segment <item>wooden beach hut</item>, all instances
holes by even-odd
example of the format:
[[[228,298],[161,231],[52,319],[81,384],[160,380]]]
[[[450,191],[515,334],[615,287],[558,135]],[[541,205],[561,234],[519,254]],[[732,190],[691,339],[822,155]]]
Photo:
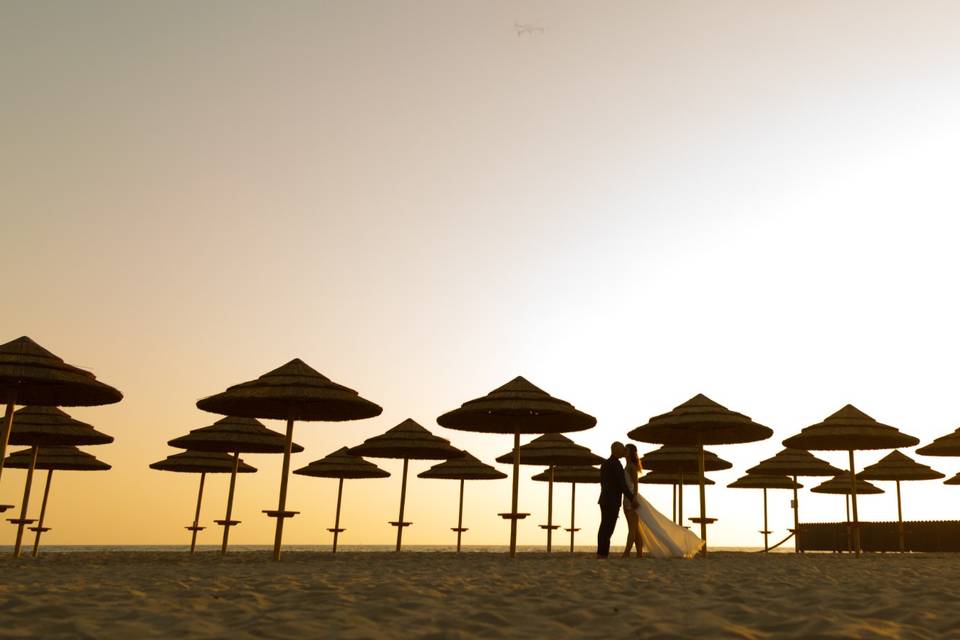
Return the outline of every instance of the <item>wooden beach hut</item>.
[[[440,425],[455,430],[513,435],[512,499],[510,512],[498,514],[503,518],[510,521],[510,554],[512,558],[516,555],[517,521],[530,515],[518,512],[519,469],[520,459],[520,434],[560,433],[586,430],[596,425],[596,418],[580,411],[567,402],[551,396],[522,377],[518,377],[486,395],[466,402],[460,408],[447,412],[436,419]]]
[[[285,441],[277,510],[264,510],[267,515],[276,519],[273,559],[279,562],[281,554],[284,519],[294,517],[299,512],[286,510],[286,500],[295,421],[317,421],[336,422],[371,418],[383,412],[381,407],[363,398],[355,391],[332,381],[299,359],[294,360],[253,380],[235,385],[223,392],[197,401],[197,408],[222,415],[286,421]]]
[[[239,525],[240,521],[232,519],[233,506],[237,472],[240,464],[240,454],[260,453],[281,454],[285,451],[285,436],[269,429],[256,419],[233,416],[229,416],[216,421],[213,425],[192,430],[187,435],[168,441],[170,446],[189,450],[231,454],[233,458],[233,467],[230,478],[225,517],[214,522],[223,527],[221,553],[226,555],[231,527]],[[303,447],[293,442],[290,453],[298,453],[303,451]]]

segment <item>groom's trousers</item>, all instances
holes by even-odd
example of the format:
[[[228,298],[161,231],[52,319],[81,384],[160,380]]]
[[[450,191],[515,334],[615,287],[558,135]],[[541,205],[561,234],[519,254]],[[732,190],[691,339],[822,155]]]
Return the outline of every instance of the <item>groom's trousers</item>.
[[[611,538],[615,529],[620,510],[620,504],[610,507],[601,506],[601,521],[598,533],[597,555],[604,557],[609,556],[610,544]]]

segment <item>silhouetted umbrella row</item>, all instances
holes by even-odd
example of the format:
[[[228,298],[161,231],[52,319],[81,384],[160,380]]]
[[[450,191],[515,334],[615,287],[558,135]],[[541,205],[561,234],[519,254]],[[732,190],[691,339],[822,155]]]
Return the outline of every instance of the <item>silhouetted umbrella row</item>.
[[[752,474],[748,473],[727,486],[730,488],[763,489],[763,529],[760,533],[764,536],[764,551],[769,551],[769,537],[768,512],[767,489],[790,489],[795,491],[803,487],[785,475],[774,475]]]
[[[507,475],[484,463],[466,452],[462,452],[462,457],[454,458],[438,464],[419,474],[418,478],[451,479],[460,481],[459,492],[458,522],[456,528],[451,529],[457,533],[457,551],[460,553],[462,534],[469,529],[463,527],[464,484],[466,480],[484,480],[505,479]]]
[[[675,523],[683,525],[683,486],[689,484],[699,485],[699,463],[700,449],[696,447],[665,445],[640,457],[643,469],[677,477],[673,483],[662,480],[667,476],[654,476],[654,480],[646,480],[645,483],[662,484],[672,484],[674,488],[673,509]],[[704,450],[704,473],[732,468],[732,463],[720,458],[714,453]],[[704,478],[705,486],[713,484]]]
[[[559,467],[539,473],[532,477],[534,481],[571,483],[571,514],[570,527],[566,529],[570,534],[570,552],[574,552],[575,534],[579,530],[575,524],[575,512],[576,484],[586,484],[600,483],[600,471],[598,467],[584,465]]]

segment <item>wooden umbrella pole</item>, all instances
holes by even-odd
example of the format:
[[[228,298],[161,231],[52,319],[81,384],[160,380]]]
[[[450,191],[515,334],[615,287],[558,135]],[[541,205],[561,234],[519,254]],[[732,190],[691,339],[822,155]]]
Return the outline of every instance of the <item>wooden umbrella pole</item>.
[[[846,493],[845,498],[846,515],[847,543],[847,551],[850,552],[852,551],[852,543],[850,508],[850,495]]]
[[[43,531],[46,509],[52,477],[53,469],[48,469],[48,472],[46,480],[39,519],[37,525],[35,539],[32,554],[33,558],[37,556],[41,535]]]
[[[905,539],[901,503],[900,481],[898,479],[896,482],[897,497],[898,519],[899,549],[902,554],[905,550]]]
[[[195,552],[196,541],[199,528],[199,519],[201,511],[202,500],[205,478],[205,472],[201,472],[198,493],[196,509],[192,530],[192,536],[190,550],[191,555]]]
[[[683,504],[684,482],[684,474],[682,470],[679,473],[680,480],[678,488],[678,518],[677,523],[682,527],[683,517]]]
[[[12,428],[14,419],[15,395],[6,405],[6,409],[4,417],[3,431],[0,434],[0,476],[2,476],[8,443]]]
[[[463,512],[464,492],[465,479],[461,478],[460,480],[459,503],[457,533],[457,552],[461,552],[461,545]]]
[[[676,483],[673,483],[672,488],[672,518],[673,522],[677,523],[677,507],[676,503],[677,497],[677,487]]]
[[[228,545],[229,532],[232,525],[232,509],[234,497],[236,478],[238,472],[240,460],[239,456],[239,452],[234,452],[234,462],[229,485],[228,496],[224,526],[223,537],[221,549],[221,554],[226,554]]]
[[[519,432],[515,432],[514,437],[513,468],[512,495],[511,523],[510,546],[510,556],[515,558],[516,552],[517,526],[518,493],[519,483],[519,444],[520,436]]]
[[[401,550],[402,534],[404,527],[404,519],[405,497],[408,468],[408,458],[403,458],[403,467],[401,491],[399,514],[397,526],[397,533],[396,549],[397,553]]]
[[[859,557],[861,553],[861,544],[857,505],[856,480],[854,461],[854,453],[852,449],[849,452],[849,462],[851,482],[851,500],[853,519],[853,537],[855,556]]]
[[[22,501],[20,517],[18,521],[18,528],[14,551],[14,557],[20,557],[24,528],[27,523],[26,517],[33,476],[40,446],[32,446],[31,462],[25,482],[24,493]]]
[[[701,538],[704,543],[701,552],[702,557],[706,557],[707,551],[707,533],[705,487],[705,457],[702,436],[699,438],[698,455],[699,485],[700,499],[700,522]]]
[[[340,520],[342,497],[344,478],[340,477],[339,479],[337,505],[336,509],[335,522],[332,553],[336,553],[338,541],[338,537],[340,530]]]
[[[769,551],[768,537],[769,533],[768,528],[768,509],[767,492],[767,488],[764,487],[763,490],[764,521],[763,525],[764,545],[764,551],[767,552]]]
[[[799,553],[801,550],[800,544],[799,521],[799,516],[798,512],[799,508],[798,499],[797,480],[797,476],[793,475],[793,500],[794,524],[795,553]]]
[[[554,465],[550,465],[549,470],[548,497],[548,516],[547,539],[547,552],[552,553],[552,537],[553,523],[552,519],[553,511],[553,493],[554,471]]]
[[[288,417],[286,428],[286,437],[282,469],[278,508],[273,557],[274,561],[279,561],[281,556],[283,527],[285,519],[285,511],[288,481],[293,432],[294,420]]]
[[[571,483],[571,513],[570,536],[570,552],[574,553],[575,523],[575,496],[576,482]]]

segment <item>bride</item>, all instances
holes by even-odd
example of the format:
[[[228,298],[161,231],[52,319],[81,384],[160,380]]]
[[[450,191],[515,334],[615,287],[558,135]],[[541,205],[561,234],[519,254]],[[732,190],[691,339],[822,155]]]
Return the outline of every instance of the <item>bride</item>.
[[[687,529],[674,523],[659,512],[639,494],[638,487],[639,474],[642,470],[636,446],[630,443],[627,448],[625,473],[628,485],[633,489],[635,499],[632,503],[624,497],[623,510],[629,529],[626,547],[622,557],[629,557],[631,548],[635,546],[637,557],[641,557],[643,547],[655,558],[666,558],[673,557],[692,558],[705,543]]]

